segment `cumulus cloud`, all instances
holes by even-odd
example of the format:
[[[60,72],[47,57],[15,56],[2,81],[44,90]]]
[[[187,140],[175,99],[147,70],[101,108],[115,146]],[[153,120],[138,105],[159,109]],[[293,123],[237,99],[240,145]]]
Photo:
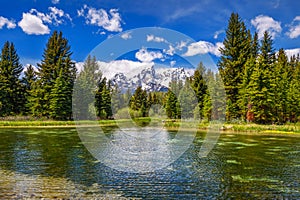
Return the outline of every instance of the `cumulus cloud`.
[[[293,21],[292,24],[289,25],[289,27],[290,27],[288,32],[287,33],[288,36],[292,39],[296,38],[300,36],[300,16],[296,16]]]
[[[26,33],[29,34],[40,35],[49,34],[50,30],[47,24],[53,24],[57,26],[58,25],[63,23],[65,18],[69,19],[70,21],[72,20],[69,14],[64,13],[64,11],[55,7],[49,7],[49,13],[44,13],[40,12],[35,9],[31,9],[29,12],[25,13],[22,14],[22,18],[20,22],[19,20],[18,26]]]
[[[132,38],[131,33],[130,32],[126,32],[126,33],[121,34],[121,38],[123,38],[125,40]]]
[[[275,38],[277,34],[281,33],[282,29],[281,27],[281,23],[275,20],[271,17],[262,15],[260,15],[253,19],[251,20],[251,24],[256,28],[258,35],[258,37],[259,39],[263,38],[264,32],[267,31],[268,31],[273,39]]]
[[[47,25],[44,24],[42,19],[37,16],[30,13],[23,13],[22,18],[22,19],[18,24],[22,29],[24,32],[30,35],[32,34],[36,35],[40,35],[49,34],[50,32],[50,30]]]
[[[217,42],[215,45],[209,42],[205,41],[200,41],[192,43],[186,48],[188,48],[186,53],[183,54],[183,56],[193,56],[199,54],[205,54],[210,53],[214,55],[219,56],[221,55],[219,49],[221,47],[223,47],[223,43]]]
[[[5,26],[9,29],[14,29],[16,26],[15,22],[13,21],[15,20],[10,20],[4,17],[0,16],[0,29],[1,29]]]
[[[147,35],[147,42],[153,41],[156,42],[166,42],[167,44],[167,40],[163,39],[165,38],[155,36],[153,35]]]
[[[162,53],[157,51],[158,52],[152,51],[147,51],[147,49],[143,48],[141,49],[137,52],[136,52],[135,56],[139,61],[149,63],[156,59],[163,59],[164,57]]]
[[[99,68],[103,74],[103,76],[109,79],[113,78],[115,74],[119,73],[123,73],[126,77],[131,78],[135,75],[139,73],[144,69],[146,69],[154,65],[154,63],[153,62],[147,63],[143,63],[138,61],[124,60],[115,60],[109,62],[97,61]],[[84,63],[82,62],[76,62],[75,65],[78,71],[82,71]]]
[[[94,25],[100,27],[101,27],[106,30],[112,32],[121,32],[122,30],[121,24],[122,20],[120,14],[119,14],[117,9],[110,9],[108,13],[105,9],[98,9],[84,5],[82,9],[81,10],[77,10],[77,13],[79,17],[84,17],[86,20],[86,24]]]

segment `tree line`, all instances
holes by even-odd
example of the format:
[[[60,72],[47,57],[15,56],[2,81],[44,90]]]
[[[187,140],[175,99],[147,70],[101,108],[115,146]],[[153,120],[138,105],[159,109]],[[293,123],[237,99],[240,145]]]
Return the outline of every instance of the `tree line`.
[[[94,115],[99,119],[105,119],[135,117],[146,117],[150,115],[165,115],[169,118],[175,119],[186,118],[195,118],[203,120],[216,120],[224,118],[228,121],[239,120],[260,123],[277,123],[296,122],[300,121],[300,60],[299,56],[288,57],[283,49],[274,50],[272,36],[266,31],[260,41],[257,33],[252,34],[238,14],[232,13],[227,26],[225,38],[223,42],[224,46],[220,48],[221,56],[218,62],[218,72],[211,71],[200,63],[193,75],[185,80],[172,80],[169,84],[169,90],[165,92],[148,92],[139,87],[132,91],[122,92],[120,88],[102,75],[95,57],[88,56],[81,71],[77,72],[75,65],[71,58],[72,54],[70,46],[67,39],[63,37],[62,32],[54,31],[46,45],[41,62],[37,66],[37,71],[30,65],[25,72],[13,43],[6,42],[1,50],[0,71],[0,116],[33,116],[39,118],[46,118],[58,120],[70,120],[75,116],[79,119],[91,119]],[[221,89],[225,88],[225,94]]]
[[[219,49],[222,55],[218,63],[219,71],[225,87],[226,95],[226,117],[228,121],[235,120],[251,121],[258,123],[277,123],[296,122],[300,120],[300,62],[299,55],[288,58],[284,50],[280,48],[277,53],[273,46],[273,41],[269,32],[264,32],[263,38],[259,41],[257,33],[251,34],[237,13],[232,13],[228,25],[226,32],[226,36],[223,43],[224,47]]]

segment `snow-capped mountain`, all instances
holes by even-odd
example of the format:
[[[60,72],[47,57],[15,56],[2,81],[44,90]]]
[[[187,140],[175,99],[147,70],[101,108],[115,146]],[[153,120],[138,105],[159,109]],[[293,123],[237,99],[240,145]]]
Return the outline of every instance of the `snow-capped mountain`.
[[[194,73],[194,69],[178,68],[166,66],[156,66],[154,62],[147,63],[145,62],[139,62],[127,60],[118,60],[114,61],[108,62],[97,61],[99,68],[103,75],[105,77],[109,80],[111,80],[113,85],[118,85],[119,88],[124,92],[129,89],[133,91],[139,86],[141,86],[148,91],[167,91],[167,89],[171,80],[180,80],[184,81],[188,77],[189,77]],[[79,72],[83,69],[83,63],[75,63]]]
[[[147,90],[148,91],[167,91],[168,89],[169,82],[172,80],[180,80],[184,81],[186,78],[191,76],[192,72],[192,70],[187,70],[183,68],[157,68],[156,70],[155,66],[151,66],[146,68],[142,69],[142,71],[130,78],[129,78],[123,73],[116,73],[115,76],[110,79],[111,80],[113,85],[117,84],[119,88],[123,91],[125,91],[129,89],[133,91],[139,86],[142,86],[142,88]]]

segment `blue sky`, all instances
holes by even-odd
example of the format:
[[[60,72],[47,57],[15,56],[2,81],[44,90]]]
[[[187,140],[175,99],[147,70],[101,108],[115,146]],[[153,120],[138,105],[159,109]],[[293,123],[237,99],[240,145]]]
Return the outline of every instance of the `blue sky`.
[[[19,0],[15,1],[1,1],[0,14],[0,43],[2,47],[5,41],[10,41],[14,43],[23,64],[34,64],[40,62],[44,48],[49,37],[54,30],[62,31],[64,35],[69,41],[73,55],[73,59],[78,62],[83,61],[89,53],[101,42],[115,35],[135,28],[146,27],[161,27],[171,29],[182,33],[194,39],[193,43],[186,44],[186,55],[192,55],[208,53],[216,60],[219,55],[217,50],[224,38],[229,17],[232,12],[238,12],[252,32],[256,31],[261,35],[266,30],[270,31],[274,39],[274,45],[277,50],[282,47],[287,50],[289,54],[300,52],[300,2],[293,0],[246,1],[196,0],[128,0],[124,1],[110,0],[96,0],[90,1],[70,0],[66,1],[60,0]]]

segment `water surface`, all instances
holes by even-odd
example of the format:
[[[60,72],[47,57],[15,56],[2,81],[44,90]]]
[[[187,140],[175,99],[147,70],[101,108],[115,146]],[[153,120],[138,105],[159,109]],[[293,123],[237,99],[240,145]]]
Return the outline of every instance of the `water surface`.
[[[117,171],[104,165],[93,157],[82,144],[75,129],[69,128],[27,129],[0,129],[0,199],[28,198],[32,199],[47,198],[86,199],[121,199],[129,198],[152,199],[260,199],[300,199],[300,137],[294,137],[282,135],[256,135],[222,134],[214,148],[206,158],[199,158],[198,153],[206,133],[198,132],[192,145],[180,158],[170,165],[154,172],[140,173],[133,173]],[[107,128],[106,133],[113,135],[113,129]],[[174,133],[170,133],[170,138],[174,137]]]

